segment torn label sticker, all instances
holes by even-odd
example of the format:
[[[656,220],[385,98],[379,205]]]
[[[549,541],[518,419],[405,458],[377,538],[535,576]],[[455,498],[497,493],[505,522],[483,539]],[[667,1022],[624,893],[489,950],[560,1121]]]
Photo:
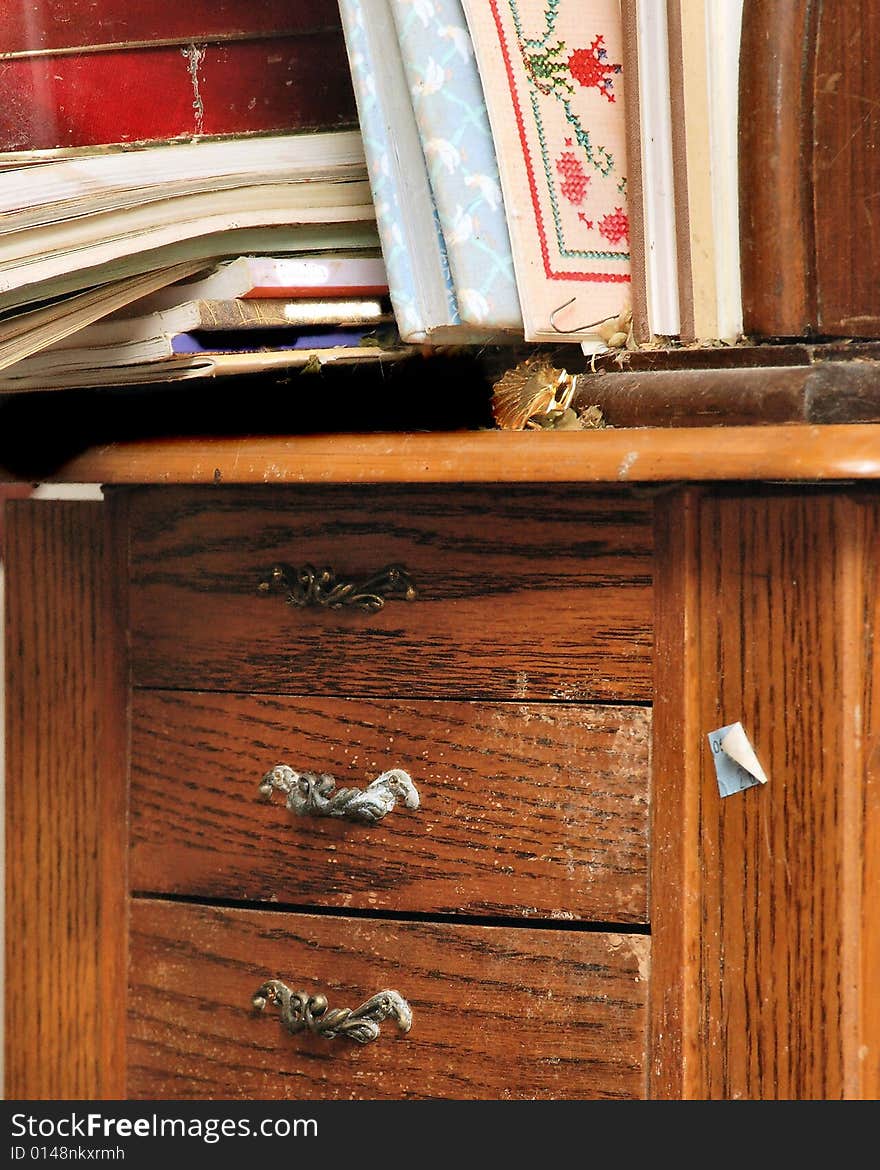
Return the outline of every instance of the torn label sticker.
[[[768,779],[740,722],[709,732],[708,739],[713,755],[720,796],[725,797],[758,784],[766,784]]]

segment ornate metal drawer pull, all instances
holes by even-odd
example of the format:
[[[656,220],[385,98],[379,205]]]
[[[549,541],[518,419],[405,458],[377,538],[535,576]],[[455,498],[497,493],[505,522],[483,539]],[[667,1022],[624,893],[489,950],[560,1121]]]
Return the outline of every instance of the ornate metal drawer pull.
[[[397,990],[382,990],[355,1009],[341,1008],[329,1009],[326,997],[322,995],[312,996],[303,991],[293,991],[279,980],[269,980],[261,985],[253,997],[253,1007],[262,1012],[269,1002],[278,1006],[281,1023],[293,1034],[305,1031],[330,1039],[343,1036],[362,1044],[375,1040],[380,1034],[380,1024],[390,1017],[394,1019],[403,1033],[409,1032],[412,1022],[412,1009]]]
[[[336,780],[332,775],[296,771],[283,763],[269,770],[260,781],[259,793],[270,800],[274,789],[286,794],[286,807],[299,815],[326,816],[342,818],[374,824],[393,809],[399,798],[408,809],[418,809],[420,801],[419,794],[409,774],[401,769],[392,769],[384,772],[363,789],[351,788],[336,788]]]
[[[383,608],[386,599],[414,600],[416,591],[404,566],[397,564],[388,565],[361,582],[339,580],[336,571],[328,567],[318,569],[310,563],[297,568],[282,562],[274,565],[258,585],[260,592],[283,592],[288,604],[297,608],[316,606],[333,609],[353,606],[372,613]]]

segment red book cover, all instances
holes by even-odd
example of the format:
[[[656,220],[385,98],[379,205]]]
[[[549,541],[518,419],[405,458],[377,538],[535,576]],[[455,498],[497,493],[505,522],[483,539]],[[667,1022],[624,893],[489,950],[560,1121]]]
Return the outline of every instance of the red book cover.
[[[0,8],[0,53],[41,52],[91,46],[220,39],[317,32],[340,26],[335,4],[322,0],[183,0],[74,0],[4,0]]]
[[[356,127],[357,117],[344,41],[336,6],[323,0],[213,0],[195,0],[182,6],[178,0],[75,0],[7,0],[0,8],[0,152],[86,147],[223,135]]]

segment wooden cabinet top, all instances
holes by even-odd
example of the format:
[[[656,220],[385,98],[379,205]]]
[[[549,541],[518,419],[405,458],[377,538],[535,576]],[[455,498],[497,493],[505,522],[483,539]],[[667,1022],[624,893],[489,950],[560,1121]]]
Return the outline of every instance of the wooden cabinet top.
[[[593,431],[470,431],[439,433],[379,433],[185,438],[122,442],[92,447],[64,463],[46,479],[55,482],[97,482],[107,484],[166,484],[534,482],[633,483],[748,481],[835,482],[880,479],[880,425],[870,424],[699,427],[611,428]],[[0,480],[16,479],[0,469]]]

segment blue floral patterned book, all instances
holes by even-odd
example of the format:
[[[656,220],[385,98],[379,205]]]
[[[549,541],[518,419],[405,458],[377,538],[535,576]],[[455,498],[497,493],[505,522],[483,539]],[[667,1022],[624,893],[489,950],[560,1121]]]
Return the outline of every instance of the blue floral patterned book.
[[[390,0],[413,108],[447,252],[461,321],[493,331],[510,331],[522,335],[523,325],[493,138],[471,37],[460,0]]]
[[[401,338],[409,343],[443,339],[444,333],[461,325],[444,242],[408,90],[389,0],[339,0],[340,10],[383,255],[388,277],[389,293]]]

